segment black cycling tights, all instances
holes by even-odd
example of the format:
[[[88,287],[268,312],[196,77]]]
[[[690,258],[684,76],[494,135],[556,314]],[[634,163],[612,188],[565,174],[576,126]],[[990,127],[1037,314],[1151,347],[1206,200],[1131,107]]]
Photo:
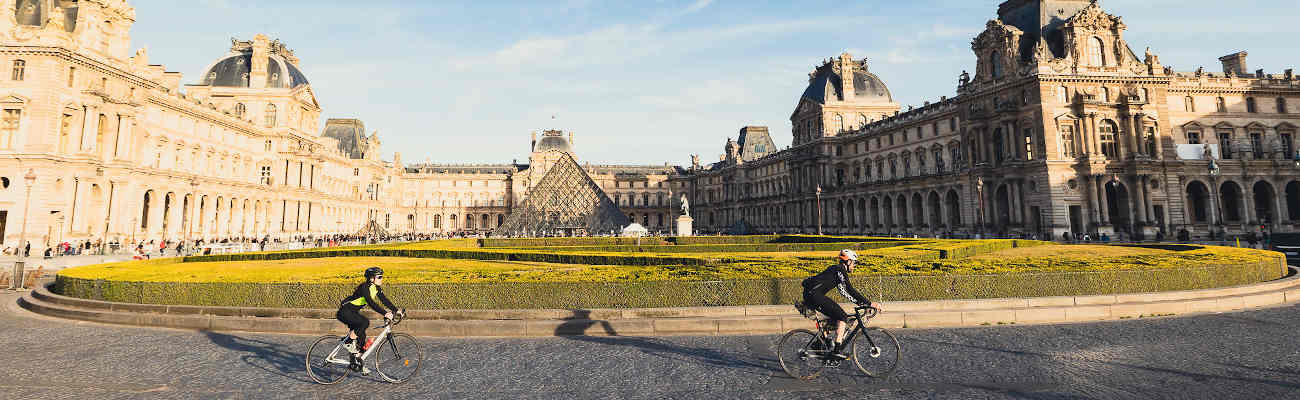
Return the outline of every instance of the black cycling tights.
[[[366,331],[370,324],[370,320],[361,315],[359,309],[355,309],[348,307],[343,307],[336,314],[336,318],[347,326],[350,330],[356,334],[357,346],[359,350],[363,348],[366,342]]]

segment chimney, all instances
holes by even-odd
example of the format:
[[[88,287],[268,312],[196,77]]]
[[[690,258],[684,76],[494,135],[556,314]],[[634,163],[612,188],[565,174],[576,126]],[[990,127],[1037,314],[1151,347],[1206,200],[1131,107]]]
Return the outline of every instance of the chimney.
[[[1218,58],[1222,62],[1224,74],[1229,76],[1240,75],[1245,75],[1246,71],[1248,71],[1248,66],[1246,62],[1247,52],[1245,51],[1235,53]]]
[[[846,102],[851,102],[855,100],[854,75],[854,67],[855,63],[850,54],[845,52],[839,56],[841,86],[843,94],[842,100]]]
[[[268,37],[262,34],[258,34],[254,37],[252,46],[251,69],[249,79],[249,88],[265,88],[267,81],[267,67],[269,60],[269,41]]]

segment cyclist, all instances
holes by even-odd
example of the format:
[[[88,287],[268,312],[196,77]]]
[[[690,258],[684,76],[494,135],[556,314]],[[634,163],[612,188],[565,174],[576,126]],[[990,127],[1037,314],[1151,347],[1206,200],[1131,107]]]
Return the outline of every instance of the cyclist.
[[[355,289],[353,294],[342,301],[340,308],[336,314],[336,318],[348,327],[350,331],[344,346],[352,355],[354,360],[359,359],[360,353],[366,350],[366,331],[371,322],[360,313],[361,309],[368,305],[376,312],[384,316],[385,320],[390,320],[394,317],[392,311],[386,310],[377,303],[381,302],[391,310],[397,310],[380,288],[383,282],[383,270],[378,267],[370,267],[363,272],[366,280]]]
[[[848,357],[842,353],[845,334],[849,324],[848,316],[841,306],[827,297],[827,293],[833,288],[838,288],[841,294],[860,306],[871,307],[881,311],[881,306],[871,302],[851,285],[848,276],[855,268],[857,260],[857,255],[852,249],[842,249],[837,258],[839,263],[829,267],[824,271],[803,281],[803,300],[807,307],[817,310],[837,323],[837,331],[835,340],[836,346],[831,355],[843,359]]]

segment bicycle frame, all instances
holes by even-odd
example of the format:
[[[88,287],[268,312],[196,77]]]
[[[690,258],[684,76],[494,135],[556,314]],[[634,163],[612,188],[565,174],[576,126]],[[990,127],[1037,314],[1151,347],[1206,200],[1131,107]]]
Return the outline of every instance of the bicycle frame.
[[[359,360],[364,361],[368,359],[385,341],[392,330],[392,321],[384,325],[382,330],[374,339],[371,346],[359,357]],[[351,365],[350,360],[339,360],[335,358],[340,352],[347,353],[343,347],[344,343],[347,339],[346,335],[339,343],[327,358],[328,362],[346,365]]]
[[[855,310],[855,313],[851,315],[852,319],[856,322],[855,326],[847,332],[843,341],[845,349],[851,346],[856,337],[860,334],[867,339],[868,343],[872,348],[877,347],[870,335],[865,335],[866,325],[866,321],[870,321],[871,316],[864,320],[862,310]],[[823,320],[816,320],[815,323],[819,332],[823,332],[828,331],[821,326],[824,323],[833,323],[833,321],[827,320],[823,322]],[[833,338],[823,336],[823,340],[833,343]]]

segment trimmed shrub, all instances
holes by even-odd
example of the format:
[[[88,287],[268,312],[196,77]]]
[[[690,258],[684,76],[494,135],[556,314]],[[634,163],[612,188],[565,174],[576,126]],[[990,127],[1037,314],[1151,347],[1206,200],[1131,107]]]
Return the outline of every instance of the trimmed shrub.
[[[607,265],[706,265],[711,259],[697,257],[579,253],[550,253],[509,250],[500,251],[482,250],[417,250],[374,248],[365,249],[325,250],[271,253],[247,253],[205,256],[188,256],[183,258],[183,262],[222,262],[337,257],[399,257],[523,261],[569,264]]]
[[[612,282],[516,282],[389,285],[386,291],[397,303],[412,309],[500,309],[719,306],[762,304],[789,304],[801,295],[801,277],[747,280]],[[886,301],[1087,295],[1200,289],[1247,284],[1281,278],[1287,273],[1282,256],[1276,255],[1255,263],[1147,270],[1108,270],[1104,271],[953,275],[885,276],[852,278],[856,287],[873,300]],[[315,308],[333,308],[354,288],[355,284],[175,283],[110,281],[74,278],[59,275],[56,281],[54,291],[67,296],[117,302],[213,306]]]
[[[845,242],[843,243],[777,243],[755,244],[703,244],[681,245],[645,245],[641,246],[629,245],[588,246],[546,247],[520,247],[515,249],[563,252],[596,251],[601,252],[636,252],[659,253],[698,253],[723,252],[791,252],[835,251],[847,248],[858,250],[870,250],[898,246],[906,244],[902,242]]]

